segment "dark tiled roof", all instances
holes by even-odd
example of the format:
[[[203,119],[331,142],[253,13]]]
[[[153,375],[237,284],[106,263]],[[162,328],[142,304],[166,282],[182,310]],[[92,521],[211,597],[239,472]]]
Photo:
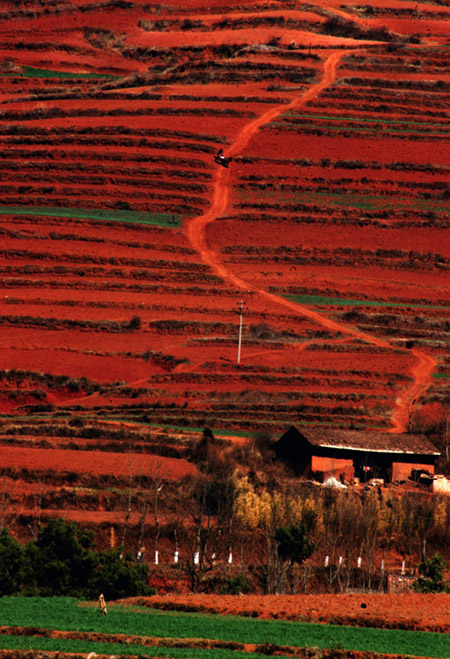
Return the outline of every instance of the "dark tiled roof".
[[[424,435],[403,434],[371,431],[342,430],[326,428],[303,428],[297,429],[312,445],[330,448],[335,448],[393,453],[402,453],[440,455],[438,451]]]

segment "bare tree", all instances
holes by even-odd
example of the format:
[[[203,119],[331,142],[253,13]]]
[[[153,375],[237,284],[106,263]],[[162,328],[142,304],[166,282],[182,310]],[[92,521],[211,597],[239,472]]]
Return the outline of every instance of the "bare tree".
[[[200,474],[191,480],[191,487],[190,498],[192,502],[189,530],[191,540],[187,558],[182,563],[182,568],[189,577],[191,589],[197,591],[203,588],[206,576],[227,564],[231,548],[233,505],[236,489],[231,466],[227,461],[214,454],[202,460]]]
[[[133,456],[130,449],[128,456],[129,464],[129,478],[127,498],[126,514],[125,516],[121,540],[121,545],[124,549],[125,545],[125,539],[129,521],[131,513],[131,508],[133,489]]]
[[[12,503],[14,490],[15,489],[16,481],[14,481],[14,485],[9,484],[6,476],[4,476],[2,480],[2,490],[0,500],[0,530],[4,529],[5,521]]]

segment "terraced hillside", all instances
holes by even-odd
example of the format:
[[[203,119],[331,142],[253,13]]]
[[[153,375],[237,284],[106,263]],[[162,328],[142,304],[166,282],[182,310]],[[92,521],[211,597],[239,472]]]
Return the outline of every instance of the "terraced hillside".
[[[72,450],[88,455],[80,434],[64,436],[65,427],[103,427],[93,450],[106,475],[127,478],[127,465],[107,461],[126,453],[128,438],[111,438],[102,423],[131,424],[135,449],[150,459],[141,472],[151,478],[160,428],[168,428],[163,443],[176,443],[174,427],[279,433],[292,422],[404,431],[420,409],[446,410],[449,393],[450,152],[448,148],[450,101],[450,9],[442,3],[377,0],[369,6],[342,5],[337,2],[193,2],[154,4],[138,0],[47,2],[25,0],[0,4],[0,176],[0,275],[1,279],[0,342],[2,475],[25,481],[37,494],[44,485],[45,462],[79,474]],[[233,159],[228,169],[213,161],[218,148]],[[242,348],[238,351],[241,300],[243,315]],[[186,460],[179,449],[166,459]]]

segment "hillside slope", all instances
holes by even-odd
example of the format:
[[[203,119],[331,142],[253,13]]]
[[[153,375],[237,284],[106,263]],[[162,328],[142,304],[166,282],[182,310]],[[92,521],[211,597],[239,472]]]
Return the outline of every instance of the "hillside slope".
[[[0,61],[3,86],[0,94],[1,190],[0,404],[3,475],[41,493],[47,469],[68,473],[71,462],[52,452],[74,450],[87,454],[84,440],[95,439],[95,451],[108,450],[102,473],[125,487],[130,465],[115,466],[127,450],[178,461],[169,473],[190,472],[185,449],[206,425],[218,431],[270,432],[275,437],[290,423],[306,423],[404,432],[421,409],[443,414],[449,395],[450,152],[448,148],[450,101],[450,9],[442,3],[379,0],[363,7],[330,2],[193,2],[153,4],[139,0],[50,2],[26,1],[0,4]],[[228,169],[213,161],[219,148],[233,159]],[[151,460],[142,465],[142,474],[151,479],[157,469]],[[242,347],[237,354],[241,300],[243,315]],[[175,437],[179,427],[197,429],[193,436]],[[73,474],[84,469],[73,460]]]

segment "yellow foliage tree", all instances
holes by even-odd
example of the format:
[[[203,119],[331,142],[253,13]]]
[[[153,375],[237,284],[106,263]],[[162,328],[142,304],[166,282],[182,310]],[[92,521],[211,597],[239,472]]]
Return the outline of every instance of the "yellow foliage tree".
[[[312,497],[301,497],[287,490],[283,490],[271,493],[265,490],[258,494],[246,476],[238,482],[237,491],[234,507],[234,514],[237,521],[244,527],[250,530],[254,530],[259,527],[264,529],[277,528],[282,526],[299,525],[305,520],[305,516],[318,521],[321,529],[323,525],[322,504],[320,500]]]

